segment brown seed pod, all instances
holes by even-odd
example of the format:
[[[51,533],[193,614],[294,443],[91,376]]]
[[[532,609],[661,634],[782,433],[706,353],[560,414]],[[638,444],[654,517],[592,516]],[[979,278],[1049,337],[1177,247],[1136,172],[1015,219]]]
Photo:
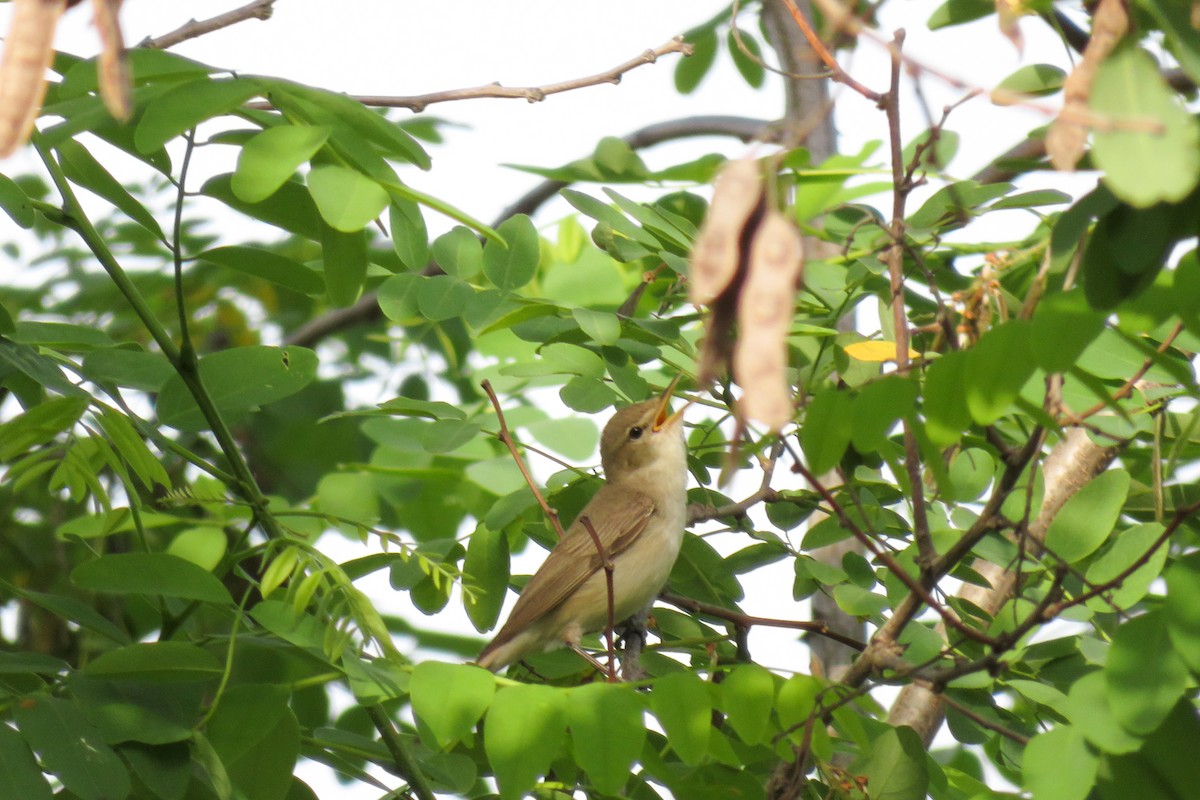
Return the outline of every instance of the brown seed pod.
[[[101,96],[107,108],[114,118],[123,122],[128,121],[132,114],[131,80],[126,52],[118,16],[122,0],[93,0],[96,27],[100,35],[102,46],[98,67],[98,80]]]
[[[787,377],[787,336],[793,316],[796,291],[802,273],[804,256],[802,238],[794,225],[782,212],[771,210],[765,215],[751,243],[748,266],[738,304],[738,334],[733,354],[733,370],[735,379],[744,392],[739,408],[740,415],[761,422],[776,432],[793,417],[794,410],[791,387]]]
[[[762,176],[758,161],[747,157],[729,162],[723,167],[716,180],[712,203],[694,244],[689,279],[689,296],[692,303],[710,304],[732,281],[737,272],[740,260],[739,245],[744,228],[760,202],[763,188]]]
[[[66,0],[14,0],[12,16],[0,66],[0,158],[6,157],[27,140],[39,112],[46,89],[45,74],[53,59],[53,39],[57,23],[67,4]]]

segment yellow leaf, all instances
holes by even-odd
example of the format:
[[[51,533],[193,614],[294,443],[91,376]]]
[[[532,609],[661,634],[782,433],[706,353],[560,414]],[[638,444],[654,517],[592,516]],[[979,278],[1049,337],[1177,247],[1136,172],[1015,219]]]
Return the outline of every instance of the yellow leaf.
[[[895,342],[885,341],[861,341],[844,346],[845,352],[851,357],[864,362],[881,362],[897,360],[897,350]],[[909,359],[919,358],[920,354],[910,348],[908,352]]]

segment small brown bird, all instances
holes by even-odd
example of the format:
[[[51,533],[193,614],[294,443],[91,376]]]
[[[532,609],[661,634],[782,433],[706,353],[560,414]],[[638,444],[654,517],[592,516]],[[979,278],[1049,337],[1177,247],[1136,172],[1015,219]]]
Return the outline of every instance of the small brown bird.
[[[671,415],[669,405],[676,378],[661,397],[618,410],[603,430],[600,448],[606,482],[588,504],[525,587],[506,623],[481,653],[476,663],[495,672],[531,654],[565,645],[577,649],[582,635],[604,629],[609,622],[607,582],[603,559],[582,520],[587,518],[612,562],[613,620],[619,623],[648,605],[664,586],[681,546],[686,518],[686,447],[681,424],[685,406]]]

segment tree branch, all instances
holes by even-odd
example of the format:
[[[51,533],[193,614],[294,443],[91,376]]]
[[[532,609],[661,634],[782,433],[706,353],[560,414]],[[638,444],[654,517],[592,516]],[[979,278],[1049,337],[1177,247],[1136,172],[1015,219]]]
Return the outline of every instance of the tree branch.
[[[193,19],[176,29],[159,37],[148,37],[137,46],[155,49],[166,49],[188,40],[196,38],[250,19],[268,20],[274,12],[273,6],[278,0],[254,0],[244,6],[202,21]]]
[[[865,643],[832,630],[826,623],[818,621],[802,621],[767,618],[749,615],[733,610],[703,602],[665,591],[659,598],[664,601],[684,610],[725,620],[741,628],[749,628],[755,625],[799,630],[824,637],[861,652],[867,648]]]
[[[669,141],[700,136],[719,136],[735,138],[745,142],[760,136],[771,136],[778,123],[753,118],[730,116],[697,116],[648,125],[622,138],[633,149],[638,150]],[[328,336],[358,324],[367,324],[381,319],[382,315],[375,292],[368,292],[351,306],[333,310],[301,326],[285,338],[285,344],[312,347]],[[517,213],[532,214],[569,184],[555,181],[544,181],[502,212],[491,226],[495,227]]]
[[[405,108],[419,114],[432,104],[473,99],[495,98],[504,99],[524,99],[531,103],[541,102],[551,95],[602,84],[619,84],[625,74],[639,67],[654,63],[662,56],[678,52],[686,57],[690,55],[694,48],[679,36],[658,47],[645,51],[641,54],[601,73],[537,87],[507,87],[497,83],[474,87],[441,91],[420,95],[408,96],[360,95],[351,97],[366,106],[388,108]],[[268,102],[260,101],[246,104],[247,108],[262,109],[274,108]]]
[[[557,510],[550,507],[541,493],[519,453],[509,430],[501,408],[499,400],[489,380],[484,380],[481,384],[491,402],[498,417],[499,431],[498,437],[508,448],[521,473],[545,514],[551,521],[556,532],[558,540],[562,540],[565,536]]]

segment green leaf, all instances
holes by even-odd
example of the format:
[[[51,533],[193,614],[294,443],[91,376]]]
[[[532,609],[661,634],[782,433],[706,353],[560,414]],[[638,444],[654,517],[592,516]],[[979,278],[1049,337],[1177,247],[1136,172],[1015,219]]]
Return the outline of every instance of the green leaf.
[[[5,175],[0,175],[0,207],[20,228],[31,229],[36,219],[36,214],[28,197],[18,184]]]
[[[854,421],[852,401],[849,393],[830,388],[815,395],[808,405],[800,433],[801,444],[811,472],[816,475],[822,474],[837,465],[850,442]]]
[[[1167,46],[1175,57],[1184,71],[1194,83],[1200,83],[1200,32],[1197,28],[1194,13],[1189,17],[1186,5],[1168,0],[1137,0],[1137,5],[1152,16],[1163,32],[1167,34]]]
[[[142,351],[141,349],[113,348],[96,348],[85,355],[83,361],[83,372],[92,381],[113,383],[119,386],[133,388],[148,392],[158,392],[166,381],[175,374],[174,369],[164,355]]]
[[[433,453],[447,453],[457,449],[473,439],[480,432],[481,428],[477,423],[454,419],[445,419],[435,421],[424,428],[424,432],[421,437],[421,444],[426,451]]]
[[[200,358],[199,375],[216,407],[230,421],[257,407],[288,397],[308,385],[316,376],[317,356],[312,350],[295,346],[281,348],[256,345],[225,350]],[[205,430],[208,424],[181,377],[175,374],[165,384],[157,399],[156,408],[160,420],[163,424],[185,431]]]
[[[544,775],[561,747],[565,737],[567,694],[561,689],[538,685],[515,685],[501,688],[496,694],[487,716],[484,731],[484,748],[494,772],[502,800],[517,800],[533,788],[539,776]]]
[[[408,322],[418,314],[418,299],[419,293],[425,282],[425,276],[412,273],[399,273],[388,278],[381,284],[377,292],[377,297],[381,310],[388,319],[400,323]]]
[[[926,433],[933,443],[940,446],[947,446],[957,441],[971,422],[971,415],[968,408],[964,386],[969,360],[967,351],[956,351],[944,355],[932,363],[927,370],[922,407],[926,422]]]
[[[359,299],[366,276],[368,263],[368,251],[365,231],[346,233],[322,222],[320,238],[322,246],[324,274],[329,301],[336,306],[343,307],[351,305]]]
[[[430,259],[430,248],[427,229],[420,207],[413,201],[401,198],[393,198],[389,214],[389,218],[393,247],[401,262],[410,270],[422,270]]]
[[[1166,615],[1158,611],[1152,611],[1122,623],[1116,630],[1105,668],[1109,705],[1118,721],[1130,732],[1143,735],[1154,731],[1163,721],[1186,690],[1189,680],[1187,668],[1172,646]]]
[[[124,631],[89,605],[75,598],[7,587],[23,598],[57,616],[77,624],[82,628],[104,637],[118,644],[127,644],[130,638]]]
[[[0,461],[10,461],[19,455],[47,443],[76,424],[88,406],[88,399],[80,397],[53,398],[35,406],[0,425]]]
[[[284,687],[272,684],[260,685],[246,684],[228,689],[208,725],[207,734],[234,787],[245,797],[266,800],[285,800],[299,753],[300,731],[295,715],[287,705],[288,693]]]
[[[1089,344],[1099,336],[1105,325],[1105,314],[1092,309],[1082,291],[1077,288],[1067,292],[1050,294],[1042,298],[1033,314],[1031,341],[1034,358],[1039,366],[1049,372],[1066,372],[1073,366]]]
[[[1146,52],[1131,46],[1113,51],[1098,67],[1090,96],[1090,109],[1119,123],[1114,129],[1096,129],[1092,154],[1095,164],[1105,172],[1106,183],[1116,196],[1136,207],[1147,208],[1161,201],[1180,201],[1190,193],[1200,178],[1200,123],[1182,106],[1177,95],[1165,82],[1154,59]],[[1129,130],[1120,127],[1137,124],[1155,126],[1161,130]]]
[[[92,156],[90,152],[73,139],[67,139],[56,146],[64,173],[71,181],[106,200],[161,241],[165,241],[164,233],[152,213],[138,200]]]
[[[13,713],[19,729],[24,738],[39,755],[45,768],[58,777],[66,788],[83,800],[110,800],[127,797],[132,788],[128,772],[118,756],[99,736],[77,707],[65,700],[49,697],[27,698],[15,706]]]
[[[461,316],[464,307],[474,292],[473,288],[463,281],[450,275],[435,275],[435,276],[423,277],[418,289],[417,298],[418,309],[422,315],[431,321],[437,322]]]
[[[257,203],[269,197],[294,175],[299,166],[310,159],[328,140],[331,130],[328,126],[310,126],[293,124],[269,128],[254,136],[243,144],[231,182],[233,193],[246,203]]]
[[[924,800],[929,784],[929,777],[925,749],[919,737],[912,728],[905,726],[889,729],[872,741],[864,769],[870,791],[871,800]]]
[[[943,487],[943,495],[949,500],[956,502],[969,502],[980,497],[991,483],[995,473],[995,462],[989,452],[981,448],[967,448],[953,455],[947,473],[950,483]]]
[[[997,8],[992,0],[947,0],[933,12],[927,23],[929,30],[935,30],[945,27],[967,23],[995,13]]]
[[[107,555],[82,563],[71,572],[71,582],[82,589],[117,594],[142,594],[181,598],[225,605],[233,602],[228,590],[213,574],[188,561],[165,553],[123,553]]]
[[[568,715],[575,761],[588,775],[593,786],[604,795],[620,795],[630,777],[630,766],[642,751],[646,735],[643,719],[644,705],[636,690],[628,686],[596,682],[573,688],[568,694]]]
[[[1093,561],[1086,573],[1088,584],[1094,586],[1105,584],[1141,561],[1141,566],[1128,575],[1114,588],[1103,596],[1093,598],[1086,603],[1088,607],[1098,612],[1130,608],[1144,597],[1153,581],[1161,575],[1169,550],[1165,544],[1161,545],[1147,558],[1151,546],[1159,541],[1165,529],[1161,523],[1143,523],[1116,534],[1110,548]]]
[[[677,61],[674,73],[674,82],[676,90],[682,94],[689,94],[695,90],[713,65],[716,57],[719,42],[716,33],[707,27],[687,33],[684,39],[693,46],[693,54]]]
[[[1200,553],[1191,553],[1178,559],[1166,573],[1167,595],[1164,607],[1169,633],[1175,650],[1193,672],[1200,673]]]
[[[579,376],[571,379],[559,392],[559,397],[566,406],[581,413],[596,413],[605,409],[609,408],[617,402],[619,396],[609,385],[598,379],[591,377]]]
[[[322,276],[310,268],[294,260],[268,250],[243,246],[223,246],[204,251],[197,258],[265,280],[299,293],[314,296],[323,294],[326,288]]]
[[[206,650],[185,642],[164,641],[151,643],[138,643],[103,653],[87,664],[82,673],[92,677],[110,680],[128,680],[162,682],[183,682],[215,680],[222,675],[222,665],[215,656]]]
[[[1026,747],[1022,765],[1026,787],[1032,791],[1034,800],[1085,800],[1090,794],[1096,778],[1099,762],[1097,756],[1087,745],[1082,732],[1073,725],[1060,725],[1034,737]]]
[[[59,365],[53,360],[27,345],[17,343],[0,338],[0,368],[7,372],[9,367],[18,370],[37,384],[76,398],[83,397],[83,391],[65,378]],[[15,327],[19,328],[22,323],[16,323]]]
[[[251,218],[260,220],[311,240],[318,241],[322,238],[322,224],[314,202],[307,188],[300,183],[289,181],[284,184],[271,196],[259,203],[246,203],[235,195],[232,188],[230,175],[219,175],[208,180],[201,189],[201,194],[217,199],[239,212]]]
[[[359,139],[388,154],[400,158],[425,170],[429,169],[432,161],[421,145],[399,125],[390,121],[380,113],[343,94],[287,82],[277,82],[274,87],[281,98],[289,96],[303,100],[311,108],[317,110],[321,121],[347,130],[341,138]]]
[[[993,92],[993,98],[999,92],[1031,96],[1043,96],[1053,94],[1061,90],[1067,73],[1059,67],[1049,64],[1032,64],[1021,67],[1001,81]],[[1001,97],[995,98],[1002,104],[1018,99]]]
[[[592,457],[599,442],[599,432],[594,422],[589,419],[574,417],[565,417],[560,419],[548,419],[531,423],[525,427],[540,444],[570,459],[581,461]]]
[[[761,744],[767,737],[771,713],[775,703],[776,681],[769,671],[756,664],[738,665],[730,671],[725,680],[721,683],[722,705],[731,727],[746,744]]]
[[[982,336],[976,346],[967,352],[968,358],[964,376],[967,407],[972,418],[979,424],[986,425],[993,423],[1009,411],[1023,386],[1035,370],[1031,345],[1031,324],[1023,320],[1012,320],[990,330]]]
[[[156,151],[172,139],[206,120],[223,115],[241,106],[244,102],[262,91],[262,84],[258,80],[247,78],[235,78],[212,80],[206,77],[179,84],[152,101],[140,118],[134,134],[134,142],[140,153],[147,154]]]
[[[169,545],[166,552],[190,562],[210,572],[214,571],[220,563],[226,552],[228,545],[228,539],[223,529],[212,525],[189,528],[176,535]]]
[[[120,746],[120,751],[140,780],[161,800],[183,800],[191,774],[192,765],[188,744],[183,742],[151,746],[131,742]]]
[[[108,408],[102,408],[96,419],[107,436],[109,442],[147,489],[154,490],[156,486],[168,489],[172,486],[170,478],[160,461],[154,456],[128,419],[121,413]]]
[[[360,172],[336,165],[323,165],[312,169],[307,175],[307,184],[319,212],[328,224],[338,231],[352,233],[360,231],[368,224],[379,217],[390,201],[389,195],[379,183]]]
[[[651,708],[663,729],[672,748],[684,763],[693,766],[700,764],[708,754],[710,738],[712,734],[712,704],[706,684],[694,672],[677,672],[655,680],[650,696]]]
[[[1125,730],[1115,718],[1110,707],[1104,671],[1097,670],[1079,678],[1071,685],[1066,703],[1057,707],[1084,736],[1094,746],[1107,753],[1125,753],[1134,751],[1141,747],[1142,739]]]
[[[1111,469],[1087,483],[1065,503],[1050,524],[1045,539],[1047,549],[1067,563],[1076,563],[1096,551],[1111,534],[1128,493],[1131,479],[1128,472],[1118,469]]]
[[[765,68],[763,67],[762,50],[756,38],[746,30],[740,28],[737,38],[732,30],[728,33],[727,46],[738,71],[746,82],[754,88],[761,88],[765,81]]]
[[[620,321],[615,313],[582,308],[572,309],[572,315],[579,324],[581,329],[595,342],[602,345],[611,345],[616,343],[620,336],[621,330]]]
[[[917,388],[913,381],[892,374],[862,387],[853,402],[853,423],[851,433],[851,442],[857,451],[864,454],[876,452],[883,444],[889,431],[899,419],[909,416],[915,409]]]
[[[409,691],[415,715],[433,732],[439,746],[446,749],[471,735],[476,725],[491,704],[496,690],[495,677],[485,669],[469,664],[452,664],[430,661],[425,661],[417,665],[413,671]]]
[[[474,594],[464,598],[465,609],[469,619],[478,631],[490,630],[496,624],[507,593],[510,574],[510,562],[508,538],[502,531],[495,531],[481,523],[470,537],[463,566],[463,582]]]
[[[511,292],[524,286],[532,280],[536,272],[540,254],[540,240],[536,229],[527,215],[518,214],[504,221],[496,230],[508,245],[491,239],[483,249],[483,271],[490,281],[503,292]]]
[[[432,245],[432,254],[435,261],[448,274],[466,280],[470,279],[483,269],[484,260],[482,247],[477,236],[466,227],[457,226],[448,232],[437,238]]]
[[[47,781],[28,746],[19,733],[7,725],[0,725],[0,783],[11,796],[25,800],[53,800],[54,796]]]

